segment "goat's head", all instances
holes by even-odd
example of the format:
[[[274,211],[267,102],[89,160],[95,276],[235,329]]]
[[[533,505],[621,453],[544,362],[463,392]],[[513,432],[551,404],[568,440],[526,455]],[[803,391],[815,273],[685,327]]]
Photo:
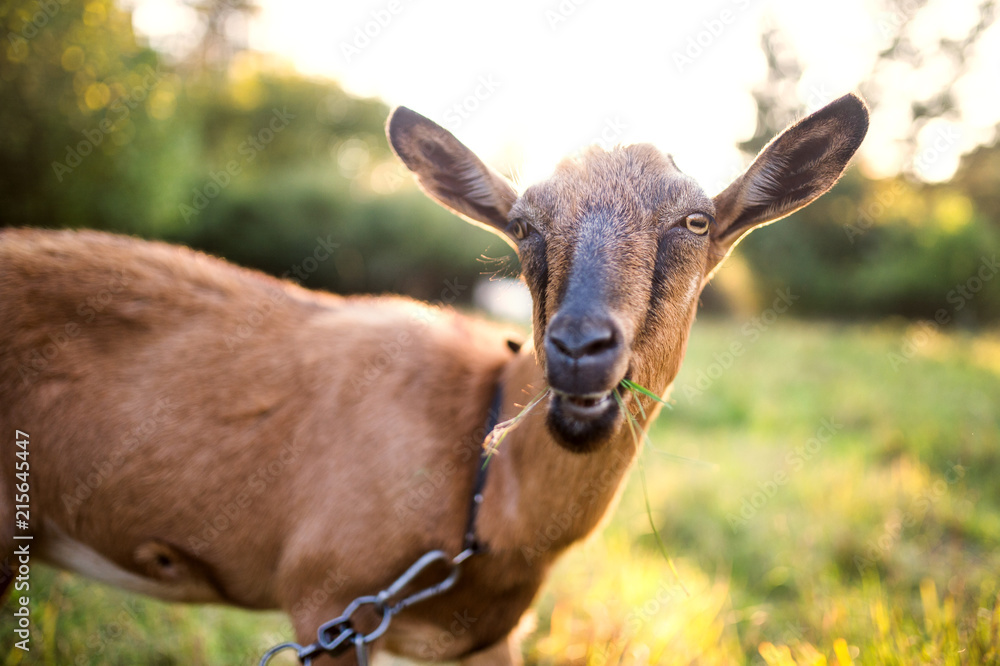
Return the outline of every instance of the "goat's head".
[[[661,392],[677,374],[702,287],[740,238],[752,229],[778,219],[810,203],[835,183],[868,131],[868,111],[858,96],[846,95],[790,127],[771,142],[742,175],[713,199],[676,167],[671,157],[646,144],[605,151],[595,148],[559,164],[552,177],[518,194],[507,180],[489,168],[448,131],[409,109],[398,107],[389,118],[387,131],[392,147],[430,196],[469,220],[497,232],[516,249],[534,304],[534,348],[553,393],[548,409],[548,426],[558,442],[571,451],[584,452],[596,449],[621,427],[623,415],[611,392],[627,377]]]

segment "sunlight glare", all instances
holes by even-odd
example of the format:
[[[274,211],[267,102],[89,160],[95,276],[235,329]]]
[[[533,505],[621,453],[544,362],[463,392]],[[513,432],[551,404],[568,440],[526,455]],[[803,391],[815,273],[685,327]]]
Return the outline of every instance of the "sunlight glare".
[[[577,0],[514,0],[503,5],[474,6],[457,0],[363,0],[351,3],[314,3],[303,0],[260,0],[260,10],[248,25],[249,46],[287,58],[302,74],[333,78],[355,95],[380,97],[390,105],[404,104],[440,123],[501,172],[517,171],[526,184],[549,175],[560,159],[596,142],[604,147],[646,141],[673,155],[679,166],[714,194],[741,172],[748,160],[734,146],[754,135],[756,111],[751,91],[767,77],[766,63],[760,48],[760,31],[767,25],[777,25],[801,62],[803,72],[796,88],[799,104],[811,111],[857,87],[868,75],[893,26],[909,18],[873,0],[849,0],[834,7],[783,0],[713,0],[700,4],[667,5],[628,0],[618,3]],[[860,157],[866,173],[888,176],[904,166],[903,139],[910,124],[905,96],[936,91],[954,75],[947,58],[932,51],[919,71],[891,65],[878,85],[886,86]],[[955,92],[968,112],[957,149],[918,173],[936,181],[950,177],[960,155],[989,137],[1000,115],[1000,90],[992,83],[1000,63],[1000,28],[993,26],[978,45],[970,73],[956,83]],[[176,50],[197,38],[196,16],[179,0],[134,0],[136,27],[157,46]],[[933,0],[917,18],[915,39],[926,46],[962,36],[977,19],[975,4]]]

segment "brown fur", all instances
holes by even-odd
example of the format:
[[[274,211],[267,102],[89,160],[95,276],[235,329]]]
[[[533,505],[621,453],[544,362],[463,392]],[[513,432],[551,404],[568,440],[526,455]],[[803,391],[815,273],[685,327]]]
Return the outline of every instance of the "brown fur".
[[[457,212],[506,235],[517,246],[536,302],[534,340],[515,354],[505,343],[507,330],[456,313],[399,298],[343,298],[304,290],[181,248],[92,232],[9,230],[0,233],[0,425],[5,438],[17,428],[31,433],[31,520],[39,553],[60,562],[57,544],[71,538],[146,581],[157,581],[157,595],[179,600],[220,601],[252,608],[283,607],[291,616],[299,641],[312,642],[319,624],[337,615],[351,599],[383,588],[427,549],[459,550],[486,414],[497,380],[503,383],[503,418],[509,417],[546,386],[546,325],[557,316],[574,274],[581,246],[597,248],[601,273],[583,286],[623,332],[621,371],[651,389],[664,393],[678,371],[701,287],[740,234],[733,225],[756,226],[795,209],[831,186],[851,155],[808,148],[812,166],[795,163],[796,135],[787,133],[734,185],[713,202],[662,153],[647,145],[593,152],[560,164],[552,178],[519,195],[445,130],[402,108],[388,124],[393,146],[430,194]],[[456,589],[402,612],[378,647],[421,658],[463,658],[472,666],[518,662],[512,634],[557,555],[598,526],[617,495],[637,450],[622,421],[587,454],[574,452],[551,436],[542,404],[509,435],[492,464],[477,529],[486,552],[467,561]],[[845,107],[805,127],[807,141],[828,132],[828,146],[857,143],[863,105],[853,96],[834,103]],[[12,552],[12,456],[0,458],[0,557]],[[716,216],[710,235],[692,234],[683,221],[691,212]],[[750,218],[746,192],[757,193],[771,191],[769,209]],[[536,235],[526,242],[510,232],[513,220],[527,221]],[[802,170],[816,175],[799,197]],[[455,632],[456,612],[475,621]],[[755,169],[768,171],[767,182],[751,182]]]

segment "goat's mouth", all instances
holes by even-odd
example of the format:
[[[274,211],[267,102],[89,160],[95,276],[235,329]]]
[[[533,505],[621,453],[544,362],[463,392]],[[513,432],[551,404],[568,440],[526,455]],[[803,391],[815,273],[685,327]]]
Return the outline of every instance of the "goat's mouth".
[[[561,391],[553,388],[547,418],[547,425],[558,443],[570,452],[585,453],[595,451],[610,438],[617,428],[620,415],[620,409],[611,389],[601,392],[577,394]]]
[[[613,399],[611,391],[578,395],[558,391],[554,390],[554,394],[565,402],[565,407],[569,413],[573,416],[584,419],[592,418],[599,415]]]

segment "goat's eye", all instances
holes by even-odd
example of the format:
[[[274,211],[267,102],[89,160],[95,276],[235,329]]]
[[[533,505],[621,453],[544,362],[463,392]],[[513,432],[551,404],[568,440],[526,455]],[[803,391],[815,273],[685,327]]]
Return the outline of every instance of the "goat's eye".
[[[523,218],[516,218],[510,222],[510,232],[513,237],[518,240],[522,240],[527,237],[529,230],[529,226]]]
[[[702,236],[708,232],[711,219],[708,215],[701,213],[689,214],[685,219],[685,223],[688,229],[694,233]]]

